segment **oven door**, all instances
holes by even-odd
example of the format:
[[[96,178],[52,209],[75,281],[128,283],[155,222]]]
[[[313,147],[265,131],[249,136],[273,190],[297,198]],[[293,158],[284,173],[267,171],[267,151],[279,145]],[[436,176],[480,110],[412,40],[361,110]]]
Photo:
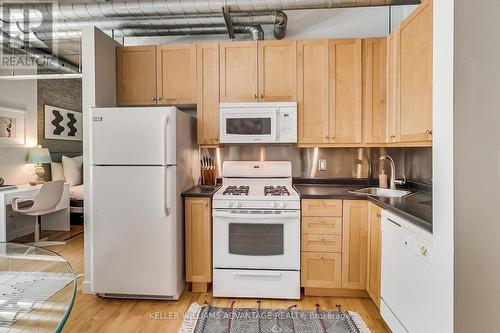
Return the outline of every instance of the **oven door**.
[[[214,268],[241,268],[285,270],[300,270],[300,211],[257,210],[213,210],[213,236]]]
[[[234,108],[221,108],[220,113],[220,143],[272,143],[276,142],[276,114],[277,110],[274,108],[260,108],[256,109]]]

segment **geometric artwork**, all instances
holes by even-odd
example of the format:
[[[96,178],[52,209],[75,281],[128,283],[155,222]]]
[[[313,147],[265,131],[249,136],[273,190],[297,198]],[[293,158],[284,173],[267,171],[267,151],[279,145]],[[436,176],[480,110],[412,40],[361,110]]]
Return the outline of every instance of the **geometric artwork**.
[[[0,145],[25,145],[25,112],[23,111],[5,108],[0,107]]]
[[[67,140],[78,141],[83,141],[82,113],[46,105],[45,106],[45,139],[52,139]]]

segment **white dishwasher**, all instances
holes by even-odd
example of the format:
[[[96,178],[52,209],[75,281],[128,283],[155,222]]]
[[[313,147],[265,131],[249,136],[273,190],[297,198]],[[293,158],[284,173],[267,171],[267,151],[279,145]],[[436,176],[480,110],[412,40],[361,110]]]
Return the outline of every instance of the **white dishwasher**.
[[[425,230],[390,212],[383,210],[382,215],[382,245],[381,280],[381,314],[393,333],[429,333],[434,332],[431,321],[433,308],[432,281],[432,233]]]

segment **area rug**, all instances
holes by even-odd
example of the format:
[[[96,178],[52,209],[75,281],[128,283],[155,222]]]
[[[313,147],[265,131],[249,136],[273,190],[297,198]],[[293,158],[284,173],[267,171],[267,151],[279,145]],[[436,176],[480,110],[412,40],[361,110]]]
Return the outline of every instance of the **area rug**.
[[[232,307],[226,308],[214,307],[209,304],[199,305],[193,302],[185,315],[184,321],[179,333],[371,333],[359,314],[355,312],[341,310],[339,305],[335,311],[326,311],[320,310],[320,306],[316,304],[316,310],[297,310],[294,305],[286,309],[265,309],[260,307],[260,301],[255,308],[240,308]]]

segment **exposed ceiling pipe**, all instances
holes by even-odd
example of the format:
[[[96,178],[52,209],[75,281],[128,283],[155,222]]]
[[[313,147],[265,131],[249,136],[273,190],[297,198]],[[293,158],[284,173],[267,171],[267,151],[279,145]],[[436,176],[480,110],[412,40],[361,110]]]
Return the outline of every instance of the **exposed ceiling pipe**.
[[[36,63],[41,67],[45,67],[60,71],[60,72],[68,74],[77,74],[80,72],[78,67],[51,54],[30,46],[25,42],[17,38],[15,38],[6,33],[1,31],[2,40],[6,39],[11,46],[7,49],[13,54],[19,52],[37,60]]]

